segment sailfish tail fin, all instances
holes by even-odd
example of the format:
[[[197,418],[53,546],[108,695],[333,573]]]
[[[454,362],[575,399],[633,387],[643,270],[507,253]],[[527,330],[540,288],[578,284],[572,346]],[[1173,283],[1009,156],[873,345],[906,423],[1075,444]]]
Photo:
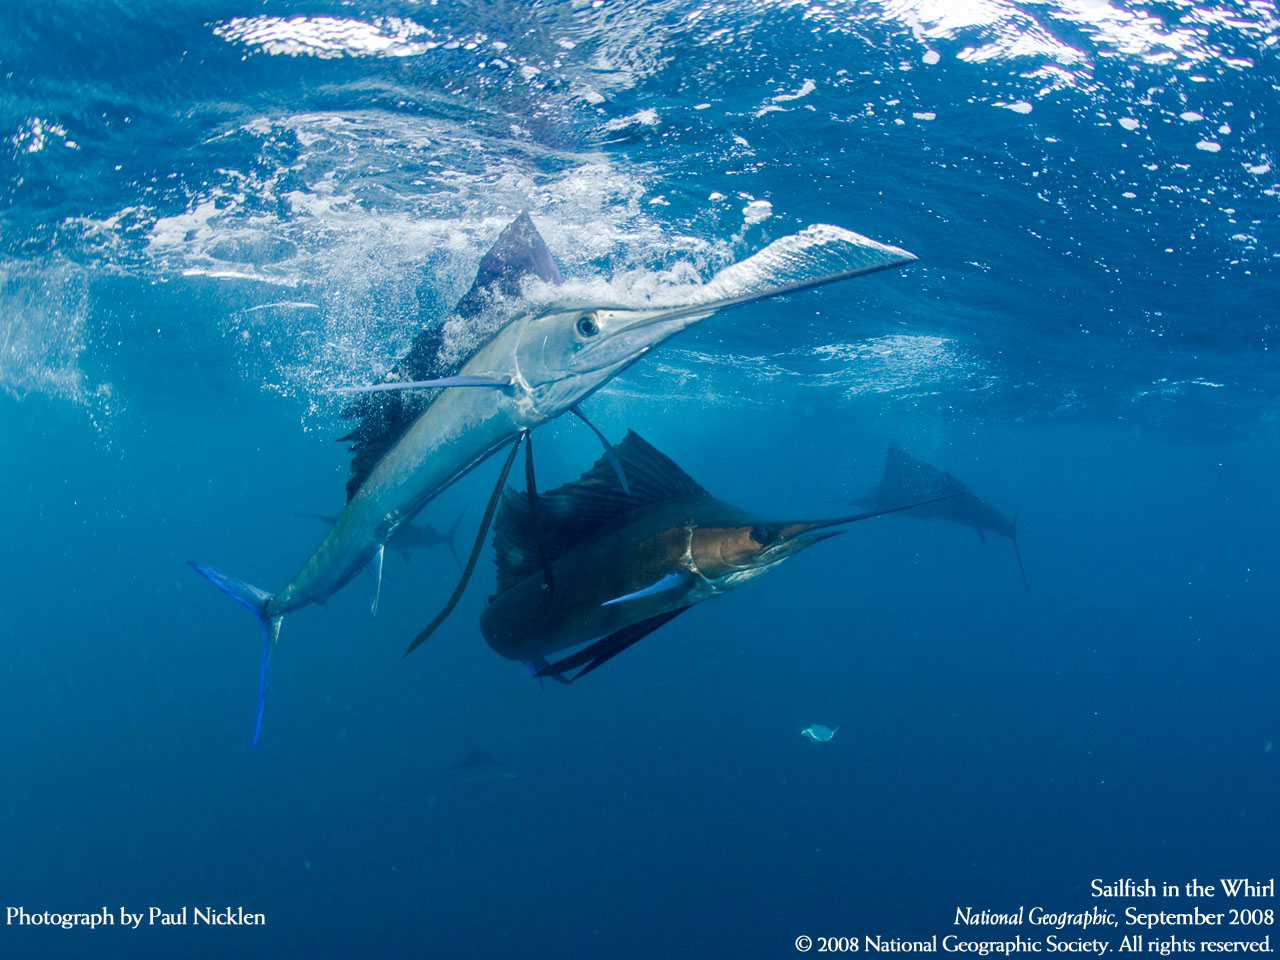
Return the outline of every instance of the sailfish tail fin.
[[[272,598],[270,594],[237,578],[221,572],[203,562],[189,561],[190,565],[206,579],[226,595],[254,613],[262,627],[264,640],[260,668],[259,688],[252,745],[255,749],[260,735],[264,711],[272,657],[279,636],[283,615],[272,616],[268,612],[268,604]]]

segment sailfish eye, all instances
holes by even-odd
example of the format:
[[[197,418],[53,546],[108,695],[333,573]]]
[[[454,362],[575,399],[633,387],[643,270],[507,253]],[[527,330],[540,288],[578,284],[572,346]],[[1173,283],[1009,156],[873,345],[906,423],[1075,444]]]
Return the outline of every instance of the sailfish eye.
[[[588,338],[595,336],[599,332],[599,327],[591,315],[584,315],[576,321],[576,328],[581,337]]]
[[[750,533],[750,538],[764,547],[774,541],[777,537],[777,531],[773,528],[766,525],[756,525],[751,528]]]

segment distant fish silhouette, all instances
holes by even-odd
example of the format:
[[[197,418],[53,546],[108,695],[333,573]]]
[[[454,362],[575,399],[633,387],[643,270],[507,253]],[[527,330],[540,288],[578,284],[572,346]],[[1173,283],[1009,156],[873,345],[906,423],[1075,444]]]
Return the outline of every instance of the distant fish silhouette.
[[[485,751],[477,747],[472,749],[464,758],[451,766],[447,780],[449,786],[497,781],[517,778],[516,774],[505,769],[498,761]]]
[[[443,533],[428,524],[406,523],[397,528],[389,545],[398,550],[405,561],[409,561],[409,550],[429,550],[439,546],[445,546],[457,565],[460,563],[455,544],[456,533],[463,515],[460,513],[449,530]],[[301,514],[307,517],[325,522],[332,526],[337,520],[337,515]]]
[[[980,539],[985,541],[985,532],[989,531],[1011,540],[1024,585],[1027,586],[1026,575],[1016,537],[1016,518],[1012,521],[988,503],[970,492],[965,484],[952,475],[928,463],[911,456],[895,443],[889,443],[882,480],[875,488],[856,502],[872,508],[940,496],[946,498],[901,511],[905,515],[952,522],[973,528]]]
[[[830,728],[820,724],[812,724],[799,732],[813,742],[828,742],[833,739],[839,728]]]

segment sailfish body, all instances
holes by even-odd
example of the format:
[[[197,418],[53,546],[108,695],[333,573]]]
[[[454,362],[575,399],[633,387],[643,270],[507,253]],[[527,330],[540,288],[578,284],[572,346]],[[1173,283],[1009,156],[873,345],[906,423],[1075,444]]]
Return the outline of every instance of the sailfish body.
[[[539,674],[559,677],[580,665],[586,674],[693,605],[748,583],[804,548],[841,532],[829,528],[893,510],[815,521],[765,521],[714,498],[669,459],[632,431],[615,449],[630,483],[626,492],[606,456],[579,479],[538,497],[537,518],[526,494],[507,490],[494,528],[499,587],[481,617],[481,632],[490,646],[501,655],[533,664]],[[547,655],[589,642],[589,646],[552,664]]]
[[[904,515],[955,523],[972,528],[980,539],[985,540],[985,533],[990,532],[1010,538],[1024,583],[1026,579],[1017,539],[1016,524],[993,506],[975,495],[959,479],[935,466],[912,456],[895,443],[889,443],[881,482],[858,502],[866,506],[873,507],[914,499],[945,495],[945,499],[904,511]]]
[[[578,480],[538,497],[553,587],[547,591],[537,529],[526,494],[507,489],[494,527],[499,589],[482,614],[480,630],[491,647],[505,657],[528,662],[658,617],[667,617],[731,587],[717,580],[725,571],[702,550],[708,528],[724,530],[752,525],[742,512],[710,496],[667,458],[632,431],[615,449],[630,483],[631,494],[624,494],[606,457]]]
[[[835,227],[819,226],[782,240],[716,276],[677,305],[644,309],[556,303],[538,310],[516,297],[525,281],[535,277],[554,284],[561,274],[526,213],[507,227],[483,261],[474,286],[457,306],[462,321],[497,312],[497,328],[470,356],[449,364],[439,326],[423,332],[395,370],[396,381],[357,389],[366,393],[348,412],[362,419],[349,436],[355,455],[347,505],[331,530],[291,581],[274,595],[198,562],[192,564],[204,577],[256,614],[266,631],[259,699],[259,724],[269,661],[285,614],[329,597],[367,566],[372,566],[379,584],[384,546],[400,527],[443,490],[502,447],[569,410],[654,347],[707,316],[727,308],[901,265],[915,260],[911,254]]]

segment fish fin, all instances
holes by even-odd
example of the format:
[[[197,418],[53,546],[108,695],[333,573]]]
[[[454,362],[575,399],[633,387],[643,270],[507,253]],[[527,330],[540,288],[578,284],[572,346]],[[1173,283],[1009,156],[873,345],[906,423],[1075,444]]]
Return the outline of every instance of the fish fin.
[[[607,457],[599,461],[575,484],[566,485],[565,490],[577,487],[571,492],[578,495],[587,494],[588,487],[593,495],[610,494],[629,512],[645,506],[679,500],[702,500],[711,496],[672,460],[633,431],[629,429],[623,440],[612,448],[630,481],[628,489],[624,489]]]
[[[530,510],[533,532],[537,542],[538,554],[543,576],[543,591],[539,606],[539,614],[544,614],[553,600],[555,591],[553,570],[548,551],[534,469],[532,434],[526,430],[525,460],[526,482],[526,495]]]
[[[364,394],[391,391],[428,389],[452,387],[480,387],[503,388],[510,387],[513,381],[510,377],[496,375],[492,376],[482,375],[460,375],[433,379],[412,381],[400,381],[368,385],[330,388],[329,392],[339,394]]]
[[[422,325],[408,352],[397,361],[392,373],[403,381],[421,381],[454,376],[469,357],[453,362],[446,359],[444,330],[449,320],[460,320],[473,327],[504,300],[519,298],[525,281],[535,277],[547,283],[560,284],[564,278],[527,212],[522,212],[505,228],[479,263],[473,284],[456,305],[450,315]],[[347,500],[352,498],[375,465],[433,400],[432,393],[399,390],[357,394],[342,415],[359,422],[340,440],[351,443],[352,471],[347,484]]]
[[[604,602],[600,606],[611,606],[631,600],[654,595],[676,589],[688,583],[691,578],[689,573],[682,571],[667,574],[652,584],[646,587]]]
[[[464,316],[471,315],[485,305],[474,303],[491,297],[496,293],[508,296],[519,296],[521,284],[528,278],[535,277],[547,283],[558,285],[564,281],[559,267],[532,221],[527,211],[522,211],[503,231],[479,264],[473,285],[458,303],[457,312]]]
[[[322,521],[332,526],[337,522],[338,517],[335,515],[322,515],[307,513],[299,513],[298,516]]]
[[[263,630],[264,642],[261,659],[259,685],[252,748],[256,748],[260,735],[266,700],[272,658],[282,625],[283,615],[270,616],[266,611],[271,598],[270,594],[239,579],[219,571],[203,562],[189,561],[189,565],[226,595],[255,614]]]
[[[376,552],[370,562],[370,569],[375,581],[374,595],[371,604],[371,614],[376,617],[378,610],[381,590],[385,549],[385,544],[379,544]]]
[[[749,257],[720,271],[708,281],[691,301],[676,307],[654,311],[654,320],[672,321],[687,318],[700,318],[725,309],[799,292],[911,263],[918,259],[909,252],[832,225],[814,224],[797,234],[781,238]]]
[[[409,563],[411,561],[411,557],[409,551],[405,549],[400,549],[399,553],[405,563]],[[456,553],[455,558],[456,560]]]
[[[890,443],[886,456],[882,478],[877,487],[858,502],[865,504],[880,505],[911,500],[926,501],[906,514],[923,519],[931,519],[971,526],[980,539],[985,540],[984,526],[992,530],[993,512],[990,506],[971,493],[966,485],[955,476],[909,454],[896,443]]]
[[[588,645],[579,651],[547,665],[538,671],[537,676],[563,675],[566,671],[585,665],[585,667],[571,678],[570,682],[575,681],[594,670],[689,608],[683,607],[632,624]]]
[[[251,749],[255,749],[259,741],[265,709],[273,655],[277,644],[283,617],[278,615],[268,620],[264,625],[264,641],[260,664],[260,675],[255,717],[255,723]]]
[[[1017,526],[1020,507],[1015,513],[1011,526],[1011,532],[1010,537],[1017,561],[1025,591],[1029,591],[1029,584],[1026,577],[1025,570],[1017,538]]]
[[[571,682],[564,676],[563,672],[558,671],[542,656],[537,656],[526,663],[530,669],[531,675],[541,680],[548,677],[562,684],[567,685]]]
[[[972,529],[976,532],[975,533],[981,542],[985,543],[985,534],[984,529],[978,526],[974,526]]]
[[[476,539],[466,565],[455,589],[444,607],[428,625],[415,637],[402,656],[406,657],[420,645],[442,624],[458,603],[468,583],[483,547],[489,527],[502,494],[505,482],[525,434],[521,433],[517,437],[506,460],[482,518]]]
[[[461,562],[456,549],[456,534],[466,510],[459,512],[455,520],[450,528],[445,535],[444,540],[449,551],[454,560],[456,565],[461,566]]]
[[[570,411],[592,430],[603,445],[605,453],[614,469],[623,492],[629,496],[631,491],[621,460],[607,438],[585,415],[579,405],[570,406]]]
[[[539,504],[548,557],[552,563],[577,544],[640,509],[660,503],[683,501],[705,503],[713,498],[671,460],[631,430],[614,449],[629,480],[629,489],[625,491],[606,453],[577,480],[540,495]],[[511,491],[505,494],[495,524],[495,553],[498,571],[498,594],[536,572],[540,561],[540,548],[528,497]]]
[[[912,456],[895,443],[891,443],[886,456],[882,485],[898,499],[905,497],[934,497],[968,492],[967,486],[956,477],[931,464]]]

